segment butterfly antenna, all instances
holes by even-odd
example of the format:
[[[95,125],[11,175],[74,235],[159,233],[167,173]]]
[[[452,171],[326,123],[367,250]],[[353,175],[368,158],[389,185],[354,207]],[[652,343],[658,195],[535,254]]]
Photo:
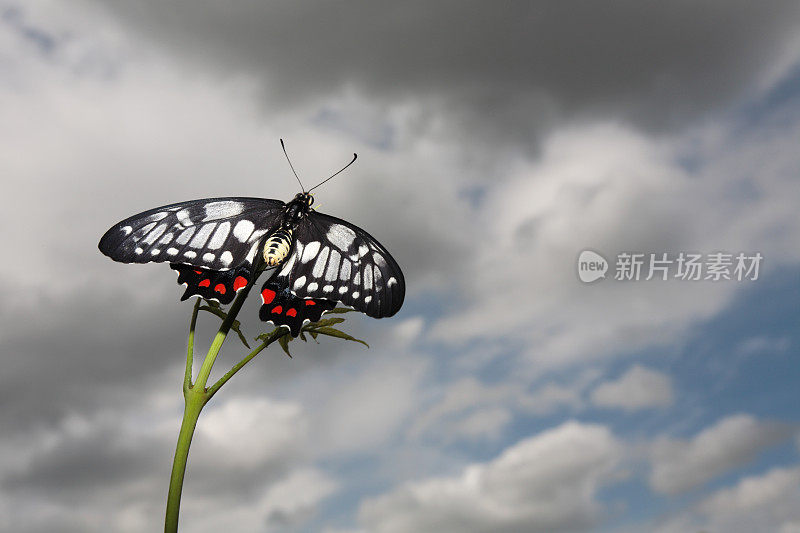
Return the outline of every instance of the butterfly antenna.
[[[354,156],[352,160],[346,165],[341,169],[329,177],[313,187],[307,192],[309,192],[320,186],[342,172],[350,166],[355,162],[357,158],[357,154],[355,153],[352,155]]]
[[[285,145],[283,139],[280,139],[280,143],[283,149],[286,158],[288,163],[289,163],[290,167],[294,174],[304,193],[306,192],[302,183],[299,177],[294,168],[286,150]]]

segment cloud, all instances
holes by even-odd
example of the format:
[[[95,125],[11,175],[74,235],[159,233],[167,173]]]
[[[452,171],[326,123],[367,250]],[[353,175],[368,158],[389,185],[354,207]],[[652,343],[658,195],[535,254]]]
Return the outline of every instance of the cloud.
[[[720,420],[688,440],[661,437],[653,443],[651,451],[652,471],[649,478],[650,487],[659,493],[676,494],[700,485],[730,470],[741,466],[752,460],[758,453],[791,437],[793,431],[791,427],[780,423],[760,421],[748,415],[733,415]]]
[[[789,337],[782,337],[778,338],[762,335],[747,338],[737,346],[736,351],[740,356],[747,356],[765,354],[778,354],[785,353],[789,348],[791,344]]]
[[[671,406],[674,400],[672,383],[671,378],[667,375],[638,365],[634,365],[615,381],[608,381],[601,384],[591,392],[591,400],[594,405],[607,408],[618,408],[628,411],[634,411],[642,409]]]
[[[754,531],[773,531],[781,533],[792,533],[800,530],[800,467],[796,467],[774,468],[762,474],[745,477],[733,486],[719,490],[703,500],[690,511],[673,518],[655,530],[659,533],[676,533],[689,530],[723,531],[733,533],[748,533]]]
[[[418,105],[413,121],[427,134],[465,138],[474,133],[507,143],[524,143],[560,120],[615,114],[645,125],[669,126],[712,114],[748,89],[759,88],[760,77],[773,79],[785,73],[798,53],[792,38],[797,26],[797,5],[786,1],[770,1],[767,8],[742,1],[722,5],[712,1],[689,5],[624,2],[601,6],[593,2],[565,5],[538,3],[510,3],[501,9],[478,2],[415,2],[368,8],[354,1],[327,6],[310,1],[282,5],[238,2],[224,8],[207,5],[202,9],[178,2],[147,1],[135,8],[119,0],[97,0],[96,4],[151,42],[218,78],[242,75],[257,75],[265,87],[264,96],[273,114],[288,106],[306,108],[349,91],[391,109],[412,102]]]
[[[458,477],[434,478],[408,483],[385,495],[364,501],[359,512],[359,520],[366,530],[381,533],[416,531],[468,532],[487,531],[556,531],[588,527],[595,523],[604,506],[596,500],[597,489],[613,480],[623,452],[623,446],[604,426],[569,422],[519,442],[508,448],[493,460],[468,466]]]
[[[516,412],[520,412],[539,416],[549,414],[564,408],[576,408],[580,406],[580,382],[569,386],[548,382],[529,392],[523,385],[511,381],[493,384],[485,384],[472,377],[466,377],[452,383],[442,392],[441,397],[418,416],[409,430],[409,435],[413,438],[431,438],[451,442],[463,439],[470,440],[498,439]]]
[[[578,250],[590,245],[608,254],[621,250],[762,250],[766,275],[798,261],[797,112],[774,101],[752,122],[724,116],[756,94],[769,94],[797,64],[796,7],[793,3],[672,6],[507,7],[415,3],[384,7],[238,3],[222,7],[167,3],[71,3],[37,0],[1,10],[0,95],[4,101],[0,162],[14,189],[0,214],[4,243],[0,392],[0,529],[18,531],[145,531],[157,529],[180,412],[180,388],[188,307],[167,268],[115,265],[97,253],[96,240],[114,221],[152,206],[200,197],[244,194],[289,199],[297,189],[275,140],[284,136],[303,180],[327,175],[356,150],[360,163],[319,191],[323,210],[364,226],[390,249],[405,270],[410,292],[404,313],[391,321],[348,320],[374,348],[293,343],[293,361],[277,353],[263,355],[233,380],[203,415],[189,461],[184,526],[194,530],[312,528],[316,508],[336,493],[336,525],[345,527],[365,489],[401,485],[363,505],[363,523],[392,531],[394,520],[451,521],[460,512],[476,528],[523,531],[535,517],[554,527],[596,526],[605,508],[596,492],[615,478],[622,446],[606,427],[572,422],[513,445],[508,428],[519,418],[570,414],[584,407],[589,381],[551,378],[550,370],[578,373],[645,346],[673,345],[747,289],[742,285],[580,285],[573,271]],[[693,439],[664,439],[653,466],[674,490],[703,481],[769,445],[750,434],[771,435],[772,425],[760,422],[731,433],[747,450],[703,455]],[[451,476],[487,446],[507,452]],[[233,338],[219,359],[217,371],[239,353]],[[249,334],[256,319],[250,301],[241,317]]]
[[[622,250],[647,253],[701,250],[760,251],[771,259],[772,268],[798,263],[794,243],[800,231],[787,198],[799,198],[789,187],[797,163],[788,150],[772,156],[775,146],[800,137],[800,121],[790,120],[791,125],[767,127],[762,135],[743,132],[728,144],[713,140],[724,133],[714,128],[667,140],[658,140],[617,124],[605,123],[568,127],[548,138],[537,162],[521,161],[509,179],[488,191],[476,214],[480,227],[476,242],[491,243],[491,253],[480,254],[457,270],[457,292],[461,305],[435,323],[430,336],[458,347],[475,340],[505,342],[515,339],[523,345],[524,367],[533,372],[582,363],[650,346],[673,343],[691,327],[721,311],[746,285],[742,282],[714,283],[690,283],[678,281],[618,282],[610,278],[588,286],[579,282],[574,271],[579,250],[590,247],[613,257]],[[761,191],[757,201],[746,195],[718,196],[733,181]],[[681,161],[687,154],[702,152],[700,168],[693,171]],[[774,164],[764,167],[760,162],[772,158]],[[715,207],[707,208],[713,197]]]
[[[9,530],[31,532],[54,527],[68,531],[114,531],[129,532],[156,529],[162,519],[165,492],[153,488],[166,488],[179,420],[173,401],[164,404],[158,395],[149,400],[133,403],[124,410],[112,406],[91,416],[76,414],[65,417],[58,425],[15,434],[0,441],[0,499],[15,503],[4,518]],[[262,531],[264,523],[280,526],[301,524],[313,516],[317,504],[336,490],[339,484],[326,474],[308,465],[307,415],[294,403],[237,397],[207,407],[198,425],[189,459],[190,469],[184,485],[183,526],[198,531],[217,531],[226,520],[236,519],[238,531]],[[27,502],[33,502],[50,512],[25,513]]]
[[[309,513],[313,512],[320,501],[329,496],[338,488],[338,484],[319,470],[305,469],[296,471],[270,488],[265,494],[263,499],[266,519],[269,522],[285,526],[299,521],[298,517],[304,520]]]

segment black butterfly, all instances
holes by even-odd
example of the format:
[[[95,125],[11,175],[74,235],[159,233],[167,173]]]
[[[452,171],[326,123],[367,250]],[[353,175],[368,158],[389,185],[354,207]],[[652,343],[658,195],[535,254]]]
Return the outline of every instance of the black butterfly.
[[[404,277],[397,263],[383,246],[364,230],[343,220],[312,210],[314,198],[309,192],[298,193],[288,204],[278,200],[243,197],[210,198],[172,204],[146,211],[123,220],[107,231],[98,244],[100,251],[115,261],[126,263],[168,262],[179,273],[178,282],[188,286],[182,300],[195,295],[229,304],[238,291],[254,281],[263,270],[275,267],[275,272],[262,288],[261,319],[287,328],[296,336],[305,321],[317,321],[325,310],[332,309],[337,301],[376,318],[392,316],[401,308],[405,293]]]

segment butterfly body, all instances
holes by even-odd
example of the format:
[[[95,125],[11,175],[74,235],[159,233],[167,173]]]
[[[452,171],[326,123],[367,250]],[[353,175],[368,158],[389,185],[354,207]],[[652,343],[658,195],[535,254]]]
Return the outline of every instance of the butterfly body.
[[[295,335],[297,323],[303,324],[303,310],[318,310],[329,305],[305,305],[303,300],[339,302],[377,318],[392,316],[399,310],[404,300],[405,286],[402,271],[387,250],[364,230],[346,221],[312,210],[313,196],[303,191],[286,204],[278,200],[243,197],[210,198],[172,204],[143,212],[123,220],[108,230],[99,243],[100,251],[116,261],[127,263],[168,262],[179,274],[179,282],[188,286],[184,299],[194,295],[229,303],[236,292],[253,283],[263,270],[274,268],[273,276],[267,281],[271,289],[281,293],[282,303],[261,314],[279,325],[287,325]],[[294,310],[282,319],[278,309]]]

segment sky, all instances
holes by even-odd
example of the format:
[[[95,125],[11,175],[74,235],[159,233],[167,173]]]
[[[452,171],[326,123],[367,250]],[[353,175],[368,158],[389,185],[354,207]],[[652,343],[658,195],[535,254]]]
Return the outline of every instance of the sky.
[[[405,272],[408,296],[399,314],[379,321],[352,312],[343,327],[371,347],[329,339],[291,343],[292,360],[274,345],[228,382],[201,414],[190,455],[180,519],[183,529],[195,531],[363,533],[448,532],[800,532],[800,331],[800,150],[800,8],[796,2],[365,2],[214,2],[87,0],[0,0],[0,152],[3,297],[0,312],[0,532],[141,532],[161,529],[170,468],[183,406],[181,387],[190,307],[167,266],[114,264],[96,249],[107,228],[132,214],[169,203],[216,196],[254,196],[287,200],[299,191],[277,140],[282,137],[304,182],[320,181],[359,153],[357,164],[316,191],[315,208],[363,227],[388,248]],[[239,314],[250,338],[266,331],[254,297]],[[231,337],[211,375],[220,377],[246,350]],[[700,254],[702,279],[683,279],[678,273],[680,255]],[[208,315],[197,324],[199,358],[209,345],[219,319]],[[584,283],[577,258],[588,249],[605,276]],[[737,255],[762,258],[757,271],[734,274]],[[641,261],[641,277],[624,268],[624,255]],[[714,263],[732,279],[713,279]]]

